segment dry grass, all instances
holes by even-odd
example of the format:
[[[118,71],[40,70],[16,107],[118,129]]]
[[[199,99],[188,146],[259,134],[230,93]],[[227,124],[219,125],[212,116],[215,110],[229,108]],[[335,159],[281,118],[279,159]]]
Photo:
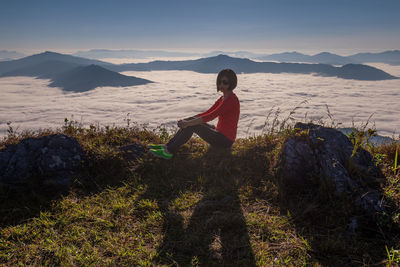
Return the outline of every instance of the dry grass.
[[[168,161],[155,158],[146,153],[140,162],[127,161],[116,149],[119,145],[134,142],[144,144],[165,142],[169,136],[165,129],[149,130],[139,127],[113,127],[101,128],[93,125],[86,129],[79,125],[66,121],[64,127],[56,131],[47,130],[40,133],[11,134],[0,145],[15,143],[25,136],[40,136],[57,132],[76,137],[89,157],[89,164],[83,172],[77,176],[75,184],[67,194],[55,196],[41,192],[40,187],[28,188],[23,197],[17,197],[5,187],[1,187],[0,265],[9,266],[17,265],[50,266],[155,266],[309,266],[396,264],[400,257],[396,249],[400,248],[399,225],[400,196],[399,171],[395,175],[393,168],[396,144],[373,148],[372,151],[386,176],[382,189],[390,205],[387,213],[374,223],[367,223],[356,233],[348,232],[348,225],[354,215],[351,201],[345,198],[339,199],[332,196],[325,187],[319,185],[316,177],[316,186],[308,192],[293,196],[288,205],[282,206],[274,168],[285,139],[293,133],[289,128],[261,135],[237,140],[230,151],[211,150],[201,139],[193,139],[185,145],[173,159]]]

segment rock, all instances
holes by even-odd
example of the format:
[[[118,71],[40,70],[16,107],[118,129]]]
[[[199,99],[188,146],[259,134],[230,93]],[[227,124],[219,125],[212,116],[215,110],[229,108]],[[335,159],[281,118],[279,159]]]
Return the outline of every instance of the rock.
[[[60,134],[56,134],[37,138],[28,138],[21,141],[15,145],[9,145],[4,149],[0,151],[0,182],[7,185],[14,186],[26,186],[33,183],[40,185],[56,187],[63,190],[68,189],[72,182],[73,174],[78,171],[85,156],[83,151],[76,139]]]
[[[286,190],[297,191],[307,189],[306,187],[309,183],[310,177],[320,177],[324,179],[334,186],[335,195],[350,194],[353,198],[358,208],[368,215],[373,216],[376,212],[383,211],[383,203],[381,203],[382,196],[379,192],[379,181],[382,177],[381,171],[376,166],[371,155],[362,148],[352,157],[353,145],[347,137],[338,130],[317,125],[298,123],[294,127],[304,130],[304,134],[299,136],[294,136],[288,139],[284,145],[282,152],[278,161],[278,176],[280,185]]]
[[[358,227],[358,222],[357,218],[351,218],[348,228],[349,231],[354,233]]]
[[[126,157],[127,158],[134,161],[138,160],[145,152],[145,150],[143,146],[139,144],[133,143],[131,144],[129,144],[122,146],[119,147],[118,150],[124,152],[124,154]]]

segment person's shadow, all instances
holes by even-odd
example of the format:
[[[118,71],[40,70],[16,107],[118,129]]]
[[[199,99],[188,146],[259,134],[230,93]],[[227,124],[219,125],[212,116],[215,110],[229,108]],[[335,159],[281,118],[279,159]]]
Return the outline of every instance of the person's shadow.
[[[238,193],[237,176],[232,165],[237,159],[232,154],[230,149],[214,149],[210,147],[203,156],[195,159],[187,156],[183,153],[179,153],[175,159],[170,161],[160,161],[160,168],[164,168],[164,174],[174,170],[174,164],[186,166],[190,171],[185,174],[179,173],[174,173],[174,178],[162,181],[152,181],[146,193],[142,198],[151,198],[157,195],[156,200],[163,214],[164,222],[162,229],[164,236],[162,243],[158,246],[159,264],[172,264],[186,266],[191,264],[223,266],[256,266],[245,219],[242,213]],[[202,198],[196,204],[190,217],[182,214],[178,211],[171,209],[171,204],[188,188],[202,192]],[[159,193],[165,190],[165,195]]]

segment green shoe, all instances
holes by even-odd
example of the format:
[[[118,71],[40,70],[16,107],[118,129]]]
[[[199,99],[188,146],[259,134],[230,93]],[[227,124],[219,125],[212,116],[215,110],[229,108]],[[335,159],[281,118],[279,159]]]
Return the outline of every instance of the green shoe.
[[[163,147],[159,149],[150,149],[150,151],[154,156],[166,159],[171,159],[173,155],[173,154],[166,153],[164,149],[164,147]]]
[[[150,149],[159,149],[164,148],[164,145],[160,144],[159,145],[155,144],[149,144]]]

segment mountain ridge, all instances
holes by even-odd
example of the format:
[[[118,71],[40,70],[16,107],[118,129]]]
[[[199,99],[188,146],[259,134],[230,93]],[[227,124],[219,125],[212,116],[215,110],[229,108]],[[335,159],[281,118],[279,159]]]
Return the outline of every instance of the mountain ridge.
[[[24,54],[16,51],[2,50],[0,50],[0,60],[11,60],[20,58],[25,56]]]
[[[337,65],[342,65],[352,63],[360,64],[362,63],[375,62],[386,63],[392,65],[400,65],[400,50],[389,50],[375,53],[369,52],[356,53],[348,56],[344,56],[325,51],[313,55],[309,55],[295,51],[269,54],[257,53],[246,51],[226,51],[218,50],[205,53],[187,52],[175,52],[159,50],[128,50],[93,49],[86,51],[78,51],[72,55],[98,59],[105,58],[143,58],[166,57],[212,57],[221,54],[225,54],[234,57],[238,57],[261,60],[270,60],[282,62],[313,63],[317,63]]]
[[[26,76],[35,77],[42,79],[51,79],[50,87],[60,87],[65,91],[81,92],[91,90],[100,86],[111,86],[115,87],[122,86],[132,86],[150,83],[151,81],[131,76],[126,76],[105,68],[113,64],[95,60],[86,59],[47,51],[45,52],[17,60],[11,61],[10,65],[2,64],[8,62],[0,62],[0,67],[3,73],[0,72],[0,77]]]
[[[171,61],[166,61],[158,60],[145,63],[134,63],[117,65],[101,61],[82,58],[69,55],[47,52],[12,61],[6,62],[0,62],[0,76],[18,76],[29,74],[28,76],[51,77],[57,73],[57,68],[65,71],[67,67],[62,64],[73,64],[85,66],[90,65],[97,65],[114,72],[131,71],[173,70],[187,70],[202,73],[218,73],[221,69],[230,68],[239,73],[289,73],[310,74],[348,79],[365,80],[378,80],[395,79],[399,78],[373,67],[359,64],[348,64],[338,67],[327,64],[289,63],[265,62],[258,62],[245,58],[236,58],[221,54],[217,56],[191,60]],[[324,53],[316,55],[322,57],[331,56],[329,54]],[[49,64],[55,64],[57,61],[57,67],[52,68]],[[292,55],[298,55],[295,51]]]
[[[8,61],[4,61],[0,62],[0,75],[23,67],[28,67],[31,65],[35,65],[42,62],[47,61],[58,61],[83,65],[97,64],[100,65],[113,65],[109,63],[101,61],[83,58],[49,51],[45,51],[45,52],[29,56],[19,59]]]
[[[61,73],[52,78],[52,82],[48,85],[51,87],[60,87],[67,91],[81,92],[91,90],[97,87],[106,86],[118,87],[127,86],[133,86],[146,84],[152,82],[148,80],[130,76],[126,76],[109,70],[97,65],[92,64],[87,66],[80,66]]]
[[[326,64],[287,63],[265,62],[257,62],[244,58],[234,58],[222,54],[215,57],[203,58],[195,60],[177,61],[154,61],[147,63],[134,63],[109,66],[109,68],[117,72],[126,71],[139,71],[162,70],[189,70],[204,73],[218,73],[221,69],[230,68],[239,73],[290,73],[313,74],[324,76],[338,77],[346,79],[369,80],[377,80],[396,79],[398,78],[383,71],[373,67],[359,64],[345,65],[341,67],[337,67]],[[364,70],[365,75],[362,74]]]

